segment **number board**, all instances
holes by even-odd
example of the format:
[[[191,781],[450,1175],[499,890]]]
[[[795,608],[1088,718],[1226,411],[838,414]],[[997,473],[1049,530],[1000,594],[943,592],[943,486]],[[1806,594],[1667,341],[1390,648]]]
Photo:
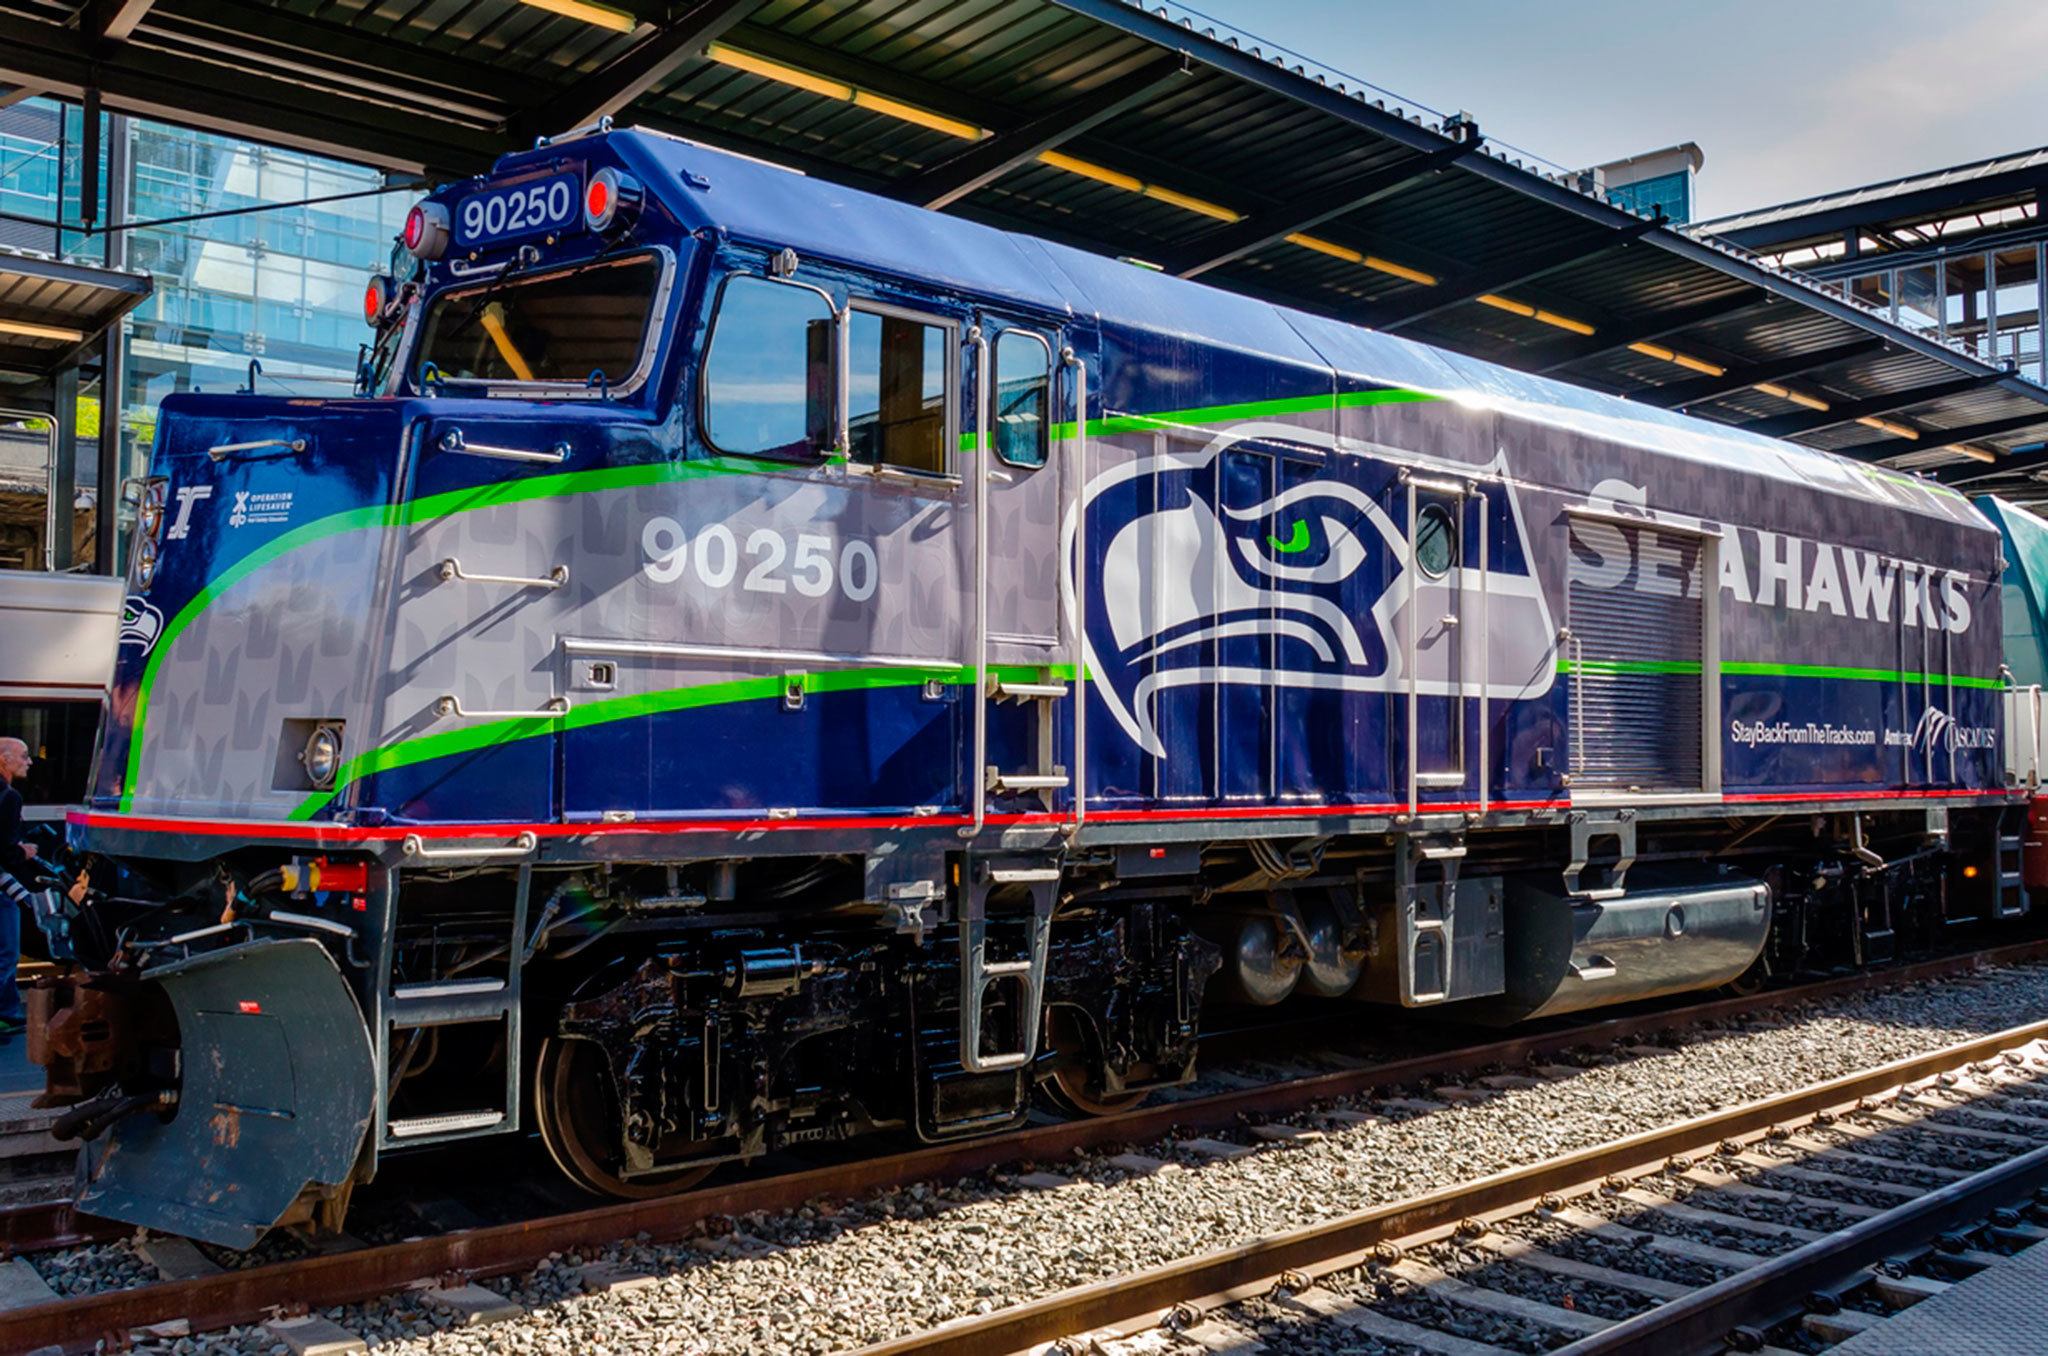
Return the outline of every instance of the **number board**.
[[[494,243],[511,237],[567,226],[578,220],[581,203],[581,175],[570,172],[507,187],[488,189],[461,199],[455,209],[452,236],[458,248]]]

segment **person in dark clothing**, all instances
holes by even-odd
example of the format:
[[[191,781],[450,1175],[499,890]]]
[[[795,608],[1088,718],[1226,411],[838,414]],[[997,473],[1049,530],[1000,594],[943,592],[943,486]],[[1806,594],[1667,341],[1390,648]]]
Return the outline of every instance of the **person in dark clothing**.
[[[0,737],[0,790],[0,1036],[17,1032],[25,1026],[25,1013],[16,978],[20,952],[21,906],[32,902],[21,877],[36,853],[34,845],[20,842],[24,799],[13,783],[27,774],[33,760],[21,739]]]

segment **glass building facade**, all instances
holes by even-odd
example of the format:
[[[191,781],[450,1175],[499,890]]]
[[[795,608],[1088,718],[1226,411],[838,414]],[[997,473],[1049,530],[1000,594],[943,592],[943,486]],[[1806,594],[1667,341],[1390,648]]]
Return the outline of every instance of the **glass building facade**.
[[[102,117],[98,218],[143,224],[114,236],[84,231],[79,208],[84,131],[79,107],[36,98],[0,110],[0,242],[86,262],[114,263],[154,275],[154,293],[122,326],[121,473],[125,477],[145,470],[160,400],[177,391],[243,389],[251,380],[250,360],[260,363],[255,389],[274,394],[339,395],[351,390],[361,343],[370,336],[360,314],[364,281],[383,262],[414,194],[402,191],[198,220],[168,220],[380,190],[385,184],[376,170],[236,139],[126,117]],[[80,388],[78,484],[95,487],[95,460],[86,445],[98,432],[102,393],[90,370]]]

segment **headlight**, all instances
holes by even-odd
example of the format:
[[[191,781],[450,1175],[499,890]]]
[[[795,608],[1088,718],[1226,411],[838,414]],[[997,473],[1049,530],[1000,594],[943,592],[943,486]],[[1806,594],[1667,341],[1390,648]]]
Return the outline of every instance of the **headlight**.
[[[134,562],[134,578],[138,590],[145,591],[151,587],[158,564],[158,548],[153,538],[143,538],[136,547]]]
[[[326,790],[332,785],[340,763],[342,747],[340,731],[335,726],[319,725],[310,735],[300,756],[309,780],[315,789]]]

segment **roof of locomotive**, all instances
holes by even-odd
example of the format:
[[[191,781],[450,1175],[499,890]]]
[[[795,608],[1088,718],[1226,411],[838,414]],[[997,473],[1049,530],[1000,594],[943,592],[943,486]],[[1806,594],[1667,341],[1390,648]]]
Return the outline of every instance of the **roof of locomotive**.
[[[607,149],[647,179],[650,190],[690,225],[719,228],[735,239],[1045,311],[1089,317],[1108,325],[1172,334],[1278,363],[1331,372],[1341,381],[1414,388],[1596,438],[1867,500],[1897,503],[1900,489],[1914,487],[1920,511],[1997,530],[1953,490],[1807,447],[1616,397],[1047,241],[990,227],[665,134],[635,129],[606,133]],[[500,168],[561,154],[557,148],[506,156]]]

